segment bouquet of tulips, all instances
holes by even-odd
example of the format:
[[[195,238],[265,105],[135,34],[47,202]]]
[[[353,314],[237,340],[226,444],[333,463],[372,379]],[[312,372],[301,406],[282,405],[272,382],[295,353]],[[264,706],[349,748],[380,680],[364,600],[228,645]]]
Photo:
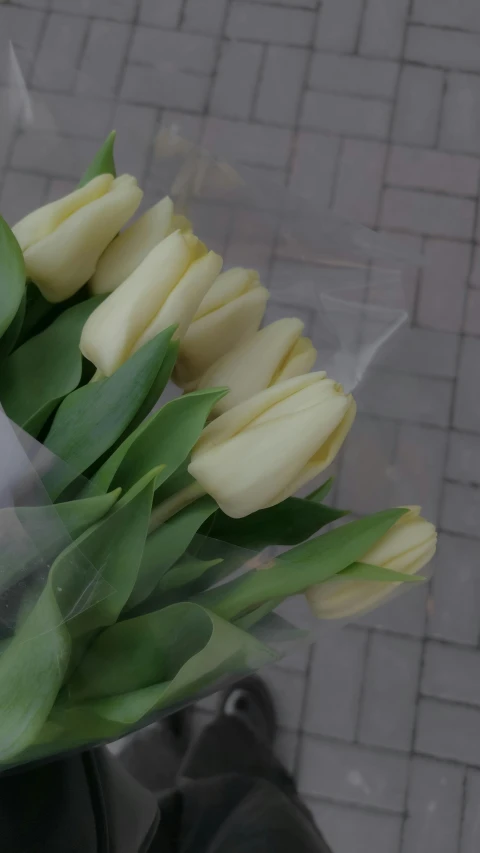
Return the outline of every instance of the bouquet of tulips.
[[[222,271],[223,259],[200,241],[167,196],[129,225],[143,194],[131,175],[116,177],[111,134],[74,192],[29,214],[11,229],[0,219],[0,437],[2,452],[0,537],[0,768],[118,737],[139,726],[276,659],[298,634],[276,611],[291,596],[304,595],[318,619],[345,618],[380,603],[396,585],[422,580],[418,574],[435,553],[436,532],[415,507],[389,509],[345,524],[345,513],[324,504],[330,480],[303,498],[293,496],[326,470],[341,449],[355,418],[355,400],[323,371],[312,372],[317,353],[295,316],[261,327],[268,295],[255,271],[238,267]],[[163,389],[172,381],[180,391],[162,405]]]

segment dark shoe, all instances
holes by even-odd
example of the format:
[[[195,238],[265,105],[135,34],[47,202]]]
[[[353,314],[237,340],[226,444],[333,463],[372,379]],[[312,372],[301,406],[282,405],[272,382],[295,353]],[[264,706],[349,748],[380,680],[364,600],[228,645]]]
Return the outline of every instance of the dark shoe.
[[[219,710],[218,715],[233,717],[249,728],[259,740],[269,746],[273,746],[277,730],[277,718],[273,699],[269,690],[263,680],[256,676],[252,675],[235,684],[224,693]]]

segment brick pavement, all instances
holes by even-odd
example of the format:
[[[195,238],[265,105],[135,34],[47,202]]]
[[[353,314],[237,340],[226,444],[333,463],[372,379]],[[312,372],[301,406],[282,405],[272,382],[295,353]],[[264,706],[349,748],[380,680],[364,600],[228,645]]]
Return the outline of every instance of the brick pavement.
[[[337,478],[336,499],[359,513],[418,498],[441,529],[438,557],[430,589],[418,589],[339,631],[323,629],[316,646],[285,661],[267,675],[279,702],[282,724],[281,753],[297,775],[299,785],[337,853],[474,853],[480,846],[480,576],[478,570],[480,503],[480,219],[478,212],[480,161],[480,5],[474,0],[29,0],[0,1],[0,43],[10,37],[32,93],[33,125],[12,136],[0,121],[0,207],[12,222],[39,203],[68,191],[112,123],[119,129],[119,166],[140,175],[151,201],[162,187],[163,173],[151,157],[151,144],[159,127],[173,122],[187,136],[252,169],[252,175],[286,184],[316,205],[385,233],[397,249],[426,255],[422,271],[410,270],[404,281],[412,325],[382,357],[359,389],[360,414]],[[325,333],[311,306],[316,267],[275,252],[275,221],[237,218],[234,242],[221,211],[211,221],[212,234],[233,264],[246,249],[275,289],[267,318],[289,315],[291,308],[284,286],[294,279],[305,303],[301,313],[314,337]],[[0,105],[5,109],[5,75],[0,68]],[[364,287],[359,270],[351,276],[352,286]],[[210,699],[199,713],[206,719],[213,705]]]

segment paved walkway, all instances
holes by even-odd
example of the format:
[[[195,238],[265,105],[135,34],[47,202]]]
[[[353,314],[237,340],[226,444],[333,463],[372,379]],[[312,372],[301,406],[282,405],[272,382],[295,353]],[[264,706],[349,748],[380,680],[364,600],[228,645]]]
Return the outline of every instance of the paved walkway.
[[[477,0],[249,0],[8,0],[0,6],[0,40],[10,35],[33,94],[35,125],[11,139],[0,117],[0,207],[9,220],[68,189],[113,123],[119,131],[119,166],[141,176],[153,196],[160,183],[151,162],[151,144],[160,125],[173,122],[189,137],[222,151],[230,160],[251,165],[256,176],[285,182],[323,208],[392,235],[398,249],[425,253],[427,264],[420,274],[410,273],[405,283],[412,325],[359,390],[361,413],[337,480],[337,500],[359,512],[380,507],[387,502],[420,501],[441,529],[439,554],[431,590],[416,590],[360,622],[324,637],[309,654],[299,654],[269,674],[281,706],[283,730],[281,747],[336,853],[476,853],[480,847],[480,391],[480,223],[477,215],[480,155],[480,5]],[[294,275],[298,285],[312,281],[313,271],[269,263],[272,285]],[[289,313],[284,301],[273,298],[270,317]],[[313,337],[320,337],[307,301],[304,314]],[[244,226],[244,246],[255,244],[255,234]]]

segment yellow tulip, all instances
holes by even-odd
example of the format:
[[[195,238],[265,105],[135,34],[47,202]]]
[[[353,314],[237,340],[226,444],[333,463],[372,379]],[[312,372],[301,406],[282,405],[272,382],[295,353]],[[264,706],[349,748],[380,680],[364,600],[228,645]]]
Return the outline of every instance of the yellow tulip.
[[[409,507],[409,512],[402,516],[369,552],[363,555],[360,562],[412,575],[417,573],[435,556],[437,537],[435,526],[420,516],[420,507]],[[316,616],[325,619],[336,619],[350,617],[380,605],[400,583],[345,579],[339,577],[312,587],[305,594]]]
[[[336,456],[354,420],[356,408],[353,398],[344,394],[342,387],[326,377],[325,372],[318,372],[286,380],[265,390],[223,414],[205,428],[193,451],[189,471],[206,493],[211,494],[225,513],[234,518],[243,517],[260,509],[275,505],[294,493],[326,468]]]
[[[186,218],[174,215],[173,201],[166,197],[148,210],[134,223],[127,228],[113,240],[102,255],[100,259],[90,285],[91,293],[100,294],[112,292],[127,278],[132,274],[153,248],[175,230],[191,230],[191,226]]]
[[[218,275],[222,265],[222,258],[213,252],[208,252],[203,244],[191,234],[176,231],[158,244],[135,270],[90,316],[83,329],[80,344],[81,351],[97,368],[101,374],[109,376],[137,350],[164,329],[174,324],[178,326],[175,336],[182,338],[206,293]]]
[[[214,413],[218,415],[250,398],[255,394],[284,380],[308,373],[315,364],[317,353],[310,340],[301,336],[304,326],[300,320],[293,318],[285,318],[277,321],[266,327],[219,359],[203,376],[198,385],[199,389],[211,387],[229,387],[229,394],[216,405]]]
[[[46,299],[51,302],[59,302],[67,299],[89,281],[103,252],[119,231],[136,211],[141,202],[143,193],[132,176],[124,175],[116,179],[106,174],[93,179],[83,187],[60,199],[34,211],[18,223],[12,229],[24,253],[27,274],[37,285]]]
[[[182,342],[174,374],[174,380],[179,386],[188,390],[193,390],[202,376],[210,366],[231,349],[253,336],[260,327],[268,297],[268,291],[261,285],[257,271],[240,268],[233,268],[219,276],[203,300]]]

